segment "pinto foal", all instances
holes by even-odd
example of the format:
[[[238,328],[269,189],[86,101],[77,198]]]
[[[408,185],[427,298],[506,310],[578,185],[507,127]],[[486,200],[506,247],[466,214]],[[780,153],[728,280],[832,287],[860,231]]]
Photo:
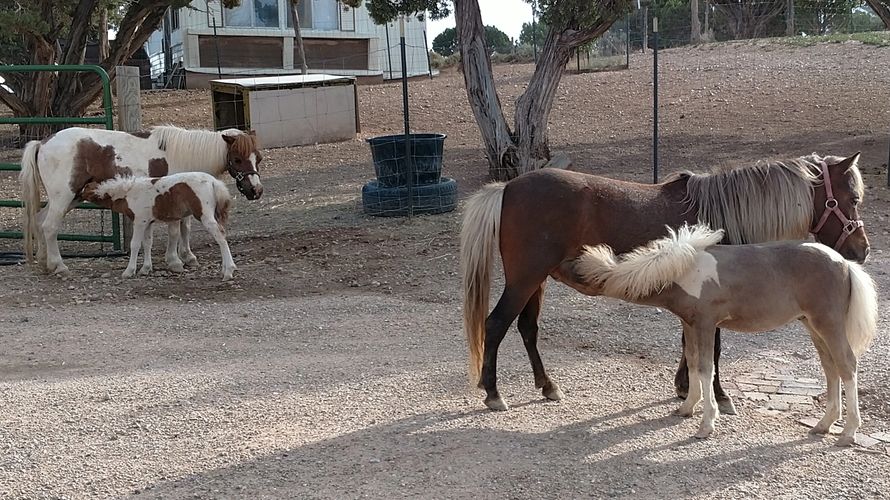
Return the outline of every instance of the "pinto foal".
[[[168,223],[170,238],[175,239],[170,243],[178,243],[180,220],[192,215],[201,222],[221,248],[223,280],[230,280],[236,268],[224,234],[231,200],[231,196],[225,184],[211,175],[200,172],[184,172],[156,178],[147,177],[119,176],[101,183],[89,182],[81,193],[82,198],[127,216],[134,224],[130,248],[130,261],[122,276],[131,278],[135,273],[140,246],[144,251],[144,259],[140,274],[149,274],[152,270],[151,248],[152,244],[152,224],[157,221]],[[178,245],[168,244],[167,262],[171,261],[170,249],[176,249]]]

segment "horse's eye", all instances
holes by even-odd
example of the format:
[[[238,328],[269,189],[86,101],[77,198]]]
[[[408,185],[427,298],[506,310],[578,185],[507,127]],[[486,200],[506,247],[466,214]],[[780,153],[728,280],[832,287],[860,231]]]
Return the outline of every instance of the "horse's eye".
[[[241,164],[242,162],[241,158],[236,158],[235,161],[236,164]]]

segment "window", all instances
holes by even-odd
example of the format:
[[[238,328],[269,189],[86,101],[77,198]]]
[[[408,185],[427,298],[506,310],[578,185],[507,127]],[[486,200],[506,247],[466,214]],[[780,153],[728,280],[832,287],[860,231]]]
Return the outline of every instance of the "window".
[[[337,0],[301,0],[298,6],[298,14],[300,18],[300,27],[306,29],[323,30],[321,31],[340,30],[340,25],[339,18],[340,14],[339,10],[341,6]],[[291,28],[293,27],[292,17],[288,11],[286,27]]]
[[[297,10],[299,18],[300,26],[303,29],[313,29],[312,16],[312,0],[301,0],[298,5]],[[290,11],[291,7],[290,3],[286,1],[285,3],[286,21],[286,28],[293,28],[293,18]]]
[[[241,5],[233,9],[225,9],[225,25],[231,27],[247,27],[266,28],[271,27],[276,28],[280,26],[279,17],[279,7],[278,0],[242,0]]]

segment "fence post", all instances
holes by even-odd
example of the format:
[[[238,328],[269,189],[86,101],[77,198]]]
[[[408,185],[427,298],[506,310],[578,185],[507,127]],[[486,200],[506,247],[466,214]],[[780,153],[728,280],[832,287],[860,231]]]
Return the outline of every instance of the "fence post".
[[[653,28],[652,26],[653,40],[653,183],[658,183],[658,91],[658,57],[659,43],[658,18],[656,15],[653,19]]]
[[[115,70],[116,76],[115,80],[117,99],[118,129],[127,132],[136,132],[142,129],[140,82],[139,68],[132,66],[117,66]],[[129,244],[132,234],[132,222],[127,217],[123,217],[123,233],[124,251],[129,252]]]

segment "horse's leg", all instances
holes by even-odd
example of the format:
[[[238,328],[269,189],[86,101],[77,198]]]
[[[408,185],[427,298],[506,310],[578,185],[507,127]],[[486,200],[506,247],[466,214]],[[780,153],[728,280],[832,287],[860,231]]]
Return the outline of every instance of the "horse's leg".
[[[180,228],[182,237],[179,248],[180,256],[185,265],[192,267],[196,267],[198,263],[196,256],[193,253],[190,247],[190,233],[191,217],[186,217],[180,220]]]
[[[719,374],[719,363],[721,348],[721,333],[720,328],[716,328],[714,336],[714,374],[713,387],[716,398],[721,414],[736,415],[737,413],[731,398],[723,389],[720,383]],[[678,397],[682,399],[686,399],[689,389],[689,383],[687,359],[684,352],[681,356],[680,364],[675,375],[675,387]],[[685,334],[681,339],[682,346],[685,352]]]
[[[218,223],[212,215],[208,213],[201,218],[202,223],[207,230],[218,244],[220,248],[222,256],[222,263],[223,281],[231,280],[236,267],[228,245],[224,235]]]
[[[845,425],[837,442],[836,446],[851,446],[854,442],[855,434],[861,424],[861,420],[858,402],[858,393],[857,370],[858,361],[846,337],[844,319],[846,312],[838,306],[837,310],[829,311],[819,311],[817,316],[809,318],[809,324],[822,341],[835,367],[836,374],[843,383],[843,388],[846,395],[846,407]],[[839,412],[840,388],[834,390],[838,397],[837,407]]]
[[[66,274],[69,272],[68,268],[62,261],[57,239],[58,233],[62,220],[72,204],[74,203],[75,195],[69,191],[57,193],[55,196],[50,197],[45,208],[46,211],[43,217],[41,227],[45,244],[46,252],[46,268],[47,272],[57,274]]]
[[[153,230],[152,224],[148,224],[145,229],[144,239],[142,244],[143,252],[143,264],[139,271],[139,275],[148,275],[153,271],[152,258]]]
[[[684,323],[683,327],[684,343],[684,355],[687,360],[689,383],[689,392],[686,398],[677,411],[680,416],[689,417],[693,415],[696,404],[701,400],[702,394],[702,386],[701,373],[699,368],[700,346],[698,340],[695,336],[694,327]]]
[[[681,358],[679,366],[675,374],[675,378],[674,382],[677,395],[680,399],[686,399],[689,391],[689,382],[687,361],[685,353],[686,343],[685,334],[681,334]]]
[[[179,254],[179,248],[181,235],[180,228],[181,221],[167,222],[168,234],[168,238],[165,256],[166,265],[169,270],[176,273],[180,273],[184,272],[184,266]]]
[[[36,254],[37,262],[41,269],[47,271],[47,255],[46,240],[42,229],[47,211],[45,206],[37,214],[36,220],[38,230],[36,231],[37,247],[37,252]]]
[[[810,333],[815,347],[819,356],[822,367],[825,374],[827,385],[827,398],[825,415],[809,432],[813,434],[824,434],[828,433],[830,428],[838,419],[841,413],[841,389],[840,378],[827,346],[816,331],[812,327],[807,320],[803,321]]]
[[[702,390],[703,408],[703,417],[695,437],[701,439],[709,437],[713,433],[716,420],[719,415],[718,403],[715,396],[716,388],[715,369],[714,359],[712,355],[716,343],[713,323],[700,322],[693,329],[694,342],[698,344],[698,359],[694,361],[696,365],[693,370],[698,372]]]
[[[550,379],[545,370],[537,348],[538,321],[545,289],[545,281],[532,295],[519,315],[517,325],[521,335],[531,363],[535,381],[535,386],[542,389],[542,394],[548,399],[556,401],[563,399],[564,395],[556,383]]]
[[[737,415],[737,413],[731,398],[723,389],[720,383],[719,370],[719,362],[721,350],[721,329],[716,327],[713,337],[714,341],[713,348],[713,363],[714,367],[713,388],[718,406],[721,414]]]
[[[122,277],[127,278],[133,277],[136,273],[137,261],[138,255],[144,239],[146,231],[147,221],[134,221],[134,223],[130,245],[130,255],[128,265],[122,274]]]
[[[536,290],[540,290],[542,281],[531,285],[520,286],[508,284],[495,307],[489,315],[485,324],[485,335],[483,355],[483,362],[479,386],[486,391],[486,397],[484,402],[491,410],[505,410],[509,408],[500,395],[496,385],[497,353],[498,348],[510,326],[526,305]]]

